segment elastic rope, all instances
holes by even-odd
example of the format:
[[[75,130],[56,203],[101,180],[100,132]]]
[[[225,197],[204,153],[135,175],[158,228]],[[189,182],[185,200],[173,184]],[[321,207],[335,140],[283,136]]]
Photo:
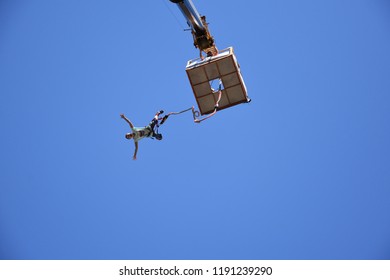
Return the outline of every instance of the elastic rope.
[[[189,108],[181,111],[179,112],[171,112],[164,116],[165,117],[159,118],[160,122],[160,125],[162,125],[167,119],[170,115],[178,115],[186,112],[190,110],[192,110],[194,115],[194,108],[193,106]]]
[[[193,107],[191,107],[189,108],[179,112],[169,112],[171,113],[167,114],[168,116],[172,115],[176,115],[181,114],[188,111],[193,109]]]

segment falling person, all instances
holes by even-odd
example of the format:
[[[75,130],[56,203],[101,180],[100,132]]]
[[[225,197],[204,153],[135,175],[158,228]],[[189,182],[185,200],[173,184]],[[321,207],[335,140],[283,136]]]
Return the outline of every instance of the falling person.
[[[162,140],[162,136],[159,132],[158,134],[157,128],[160,127],[158,123],[160,114],[163,114],[163,110],[160,110],[160,111],[156,113],[154,117],[148,125],[144,127],[135,127],[129,119],[123,114],[120,115],[122,119],[124,119],[129,125],[132,131],[131,133],[126,133],[125,137],[129,140],[133,139],[135,146],[134,154],[133,156],[133,160],[137,160],[138,144],[139,140],[140,140],[147,137],[152,138],[154,138],[158,140]]]

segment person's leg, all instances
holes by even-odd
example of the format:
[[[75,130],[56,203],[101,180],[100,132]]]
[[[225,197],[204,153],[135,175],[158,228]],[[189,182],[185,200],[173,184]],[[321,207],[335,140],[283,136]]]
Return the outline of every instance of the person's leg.
[[[160,111],[156,113],[154,117],[149,124],[149,125],[152,129],[154,132],[154,128],[158,123],[159,115],[162,114],[163,114],[163,112],[165,111],[161,110]]]

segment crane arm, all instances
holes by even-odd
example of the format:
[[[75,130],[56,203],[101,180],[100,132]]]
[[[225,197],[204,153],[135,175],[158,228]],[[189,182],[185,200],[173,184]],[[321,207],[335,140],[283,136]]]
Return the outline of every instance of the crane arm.
[[[189,26],[190,26],[192,33],[195,47],[199,48],[201,52],[205,52],[209,56],[213,56],[218,54],[218,51],[214,43],[214,39],[211,35],[208,29],[208,25],[207,25],[205,16],[200,16],[194,5],[191,0],[169,0],[173,3],[177,4],[178,8],[179,8],[186,19]]]

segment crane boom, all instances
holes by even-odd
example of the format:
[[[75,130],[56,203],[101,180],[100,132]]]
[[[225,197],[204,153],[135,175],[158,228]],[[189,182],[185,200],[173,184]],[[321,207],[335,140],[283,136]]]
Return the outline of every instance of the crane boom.
[[[201,52],[205,52],[209,56],[213,56],[218,54],[218,51],[214,43],[214,39],[211,35],[208,29],[208,25],[207,25],[205,16],[200,16],[194,5],[191,0],[169,0],[173,3],[177,4],[178,8],[179,8],[186,19],[188,24],[191,29],[194,41],[194,46],[200,49]]]

